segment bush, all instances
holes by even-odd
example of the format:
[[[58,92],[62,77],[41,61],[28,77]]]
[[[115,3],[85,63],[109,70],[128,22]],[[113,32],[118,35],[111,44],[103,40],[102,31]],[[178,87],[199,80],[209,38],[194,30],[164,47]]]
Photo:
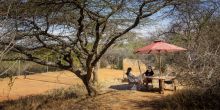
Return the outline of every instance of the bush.
[[[170,95],[166,97],[162,100],[159,101],[160,105],[161,108],[166,109],[172,110],[175,109],[184,109],[188,110],[199,109],[210,109],[219,110],[220,108],[220,87],[218,84],[218,87],[212,87],[208,89],[195,88],[193,89],[187,89],[178,91],[172,95]]]

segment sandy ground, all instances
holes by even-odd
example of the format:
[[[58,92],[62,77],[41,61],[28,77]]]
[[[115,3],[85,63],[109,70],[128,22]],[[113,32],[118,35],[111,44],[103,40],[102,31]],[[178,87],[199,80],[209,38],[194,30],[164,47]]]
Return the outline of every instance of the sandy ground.
[[[47,104],[47,106],[52,106],[54,110],[67,109],[82,110],[80,109],[86,110],[90,109],[101,110],[132,110],[136,109],[140,110],[157,109],[160,103],[154,101],[159,100],[168,95],[174,93],[171,91],[165,91],[165,94],[160,94],[156,91],[147,92],[143,91],[129,90],[129,86],[126,81],[123,84],[122,80],[124,76],[124,71],[120,70],[104,69],[99,69],[99,80],[104,88],[103,89],[104,92],[97,96],[93,98],[87,98],[78,100],[72,99],[61,101],[55,101]],[[0,101],[11,99],[16,99],[22,96],[26,96],[31,95],[46,93],[46,91],[62,87],[65,88],[75,84],[82,84],[81,80],[72,73],[67,71],[61,71],[57,72],[50,72],[32,75],[28,75],[26,79],[22,76],[14,77],[16,79],[10,91],[8,84],[10,79],[7,78],[0,80]],[[153,80],[153,86],[158,85],[158,83]],[[136,73],[136,76],[140,74]]]
[[[0,80],[0,101],[8,99],[17,99],[18,97],[37,94],[43,93],[49,90],[63,87],[64,88],[68,87],[75,84],[82,84],[81,80],[74,75],[73,73],[66,71],[60,71],[58,72],[51,72],[43,73],[39,74],[29,75],[24,80],[24,76],[18,76],[13,78],[14,80],[13,86],[12,86],[11,91],[9,85],[8,87],[9,82],[9,78],[7,78]],[[124,72],[120,70],[102,69],[100,69],[99,72],[99,78],[101,82],[108,82],[108,85],[110,82],[114,83],[123,78],[123,74]]]

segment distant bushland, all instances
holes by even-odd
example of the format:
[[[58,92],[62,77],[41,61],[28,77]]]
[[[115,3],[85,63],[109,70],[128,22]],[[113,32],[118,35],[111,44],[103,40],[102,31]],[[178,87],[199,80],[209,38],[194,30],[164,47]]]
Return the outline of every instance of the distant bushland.
[[[50,71],[55,71],[60,70],[60,69],[52,67],[49,67],[37,64],[32,62],[22,61],[21,61],[19,65],[19,61],[15,62],[17,61],[3,61],[1,62],[0,63],[0,73],[4,73],[4,74],[0,76],[2,78],[4,78],[10,76],[25,75],[25,74],[28,75],[32,74],[45,72]]]

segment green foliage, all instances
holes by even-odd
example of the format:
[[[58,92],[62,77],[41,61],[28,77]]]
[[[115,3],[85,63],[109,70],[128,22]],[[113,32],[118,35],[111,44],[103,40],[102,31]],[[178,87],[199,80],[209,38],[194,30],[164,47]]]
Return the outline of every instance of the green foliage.
[[[105,67],[111,65],[113,68],[118,69],[122,69],[123,65],[122,66],[123,60],[124,58],[128,58],[135,59],[135,58],[139,59],[143,59],[143,56],[139,56],[139,55],[134,53],[136,49],[141,47],[145,45],[146,45],[147,39],[142,37],[137,36],[135,33],[134,33],[131,32],[123,36],[123,39],[122,39],[115,44],[112,48],[108,50],[102,58],[101,61],[101,67]]]
[[[48,68],[48,71],[52,71],[59,70],[58,68],[48,67],[41,65],[31,62],[25,61],[20,61],[20,63],[19,65],[19,61],[1,61],[0,64],[0,71],[1,73],[5,72],[6,73],[0,76],[2,78],[13,76],[22,75],[26,74],[26,75],[38,73],[47,72],[47,70]],[[15,64],[15,65],[12,64],[16,63]]]
[[[45,66],[34,63],[33,62],[21,61],[19,65],[19,62],[17,61],[18,62],[14,61],[2,61],[0,64],[1,65],[0,68],[1,73],[5,72],[6,73],[0,76],[2,78],[13,76],[22,75],[26,74],[26,75],[38,73],[47,72],[47,67]],[[58,70],[57,68],[49,67],[48,66],[48,71],[53,71]],[[16,64],[12,66],[12,64],[14,64],[15,62]]]
[[[1,73],[5,71],[9,68],[10,68],[7,72],[6,74],[0,76],[2,78],[11,76],[15,76],[19,74],[21,75],[26,74],[31,74],[45,72],[46,72],[48,68],[48,72],[49,71],[61,70],[60,69],[53,67],[48,67],[43,65],[37,64],[33,62],[23,61],[21,59],[20,63],[17,59],[17,61],[1,61],[0,64],[0,71]],[[57,53],[47,49],[42,48],[44,49],[40,49],[33,51],[32,52],[34,56],[36,56],[41,59],[47,61],[53,61],[51,62],[58,60],[56,59],[60,59],[62,64],[65,64],[66,62],[62,57],[64,56],[58,57],[61,56]],[[73,59],[73,63],[78,67],[80,67],[80,63],[75,54],[72,53],[71,55]],[[12,52],[9,52],[6,56],[5,58],[11,58],[21,56],[20,54]],[[17,64],[13,65],[15,63]],[[12,65],[14,66],[12,67],[11,67]]]
[[[169,43],[177,45],[178,43],[178,45],[183,44],[187,43],[186,42],[183,38],[185,36],[181,35],[178,35],[178,34],[174,36],[170,36],[166,39],[170,42]]]

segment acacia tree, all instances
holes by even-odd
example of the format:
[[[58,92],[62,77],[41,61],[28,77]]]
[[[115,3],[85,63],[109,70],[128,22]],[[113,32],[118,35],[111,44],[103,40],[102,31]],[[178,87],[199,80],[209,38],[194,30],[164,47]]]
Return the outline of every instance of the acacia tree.
[[[1,10],[1,20],[5,20],[8,26],[6,27],[0,26],[2,33],[0,44],[2,49],[7,45],[11,46],[11,52],[20,53],[19,57],[13,57],[7,56],[4,60],[10,61],[17,60],[22,60],[34,62],[43,65],[55,67],[73,72],[77,76],[82,80],[87,90],[89,95],[96,94],[96,91],[91,84],[90,80],[93,74],[92,73],[97,63],[102,56],[108,49],[112,45],[122,36],[137,26],[141,22],[145,20],[162,9],[173,4],[178,4],[178,2],[173,0],[87,0],[47,0],[43,1],[35,0],[2,0],[0,4]],[[57,58],[54,62],[47,61],[34,54],[37,50],[44,48],[53,53],[54,53]],[[11,34],[16,35],[12,43],[10,43],[12,38]]]

